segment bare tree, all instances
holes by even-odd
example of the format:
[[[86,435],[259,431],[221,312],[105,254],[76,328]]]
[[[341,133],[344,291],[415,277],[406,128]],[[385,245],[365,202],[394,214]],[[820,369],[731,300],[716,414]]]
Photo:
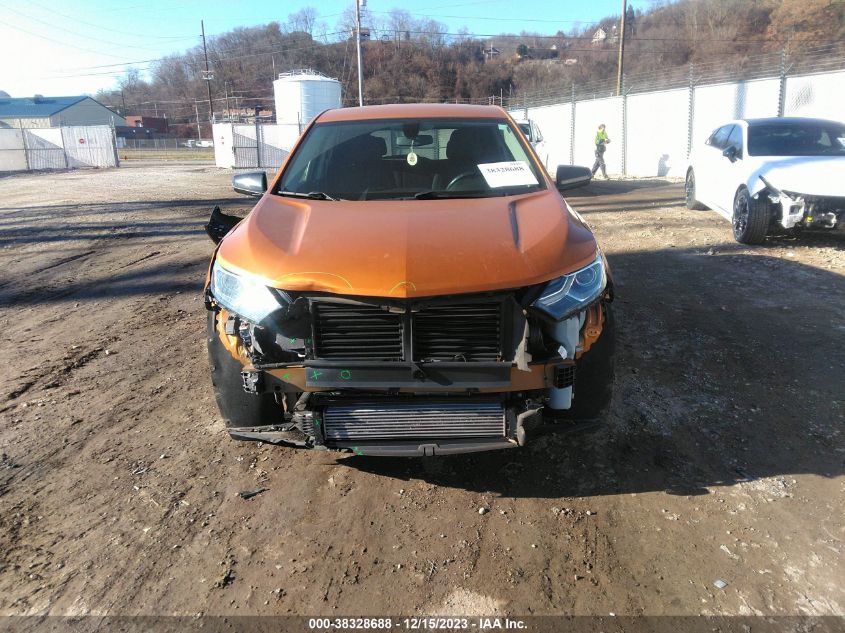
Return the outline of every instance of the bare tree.
[[[287,21],[288,30],[292,32],[303,32],[313,37],[317,21],[317,12],[315,8],[311,7],[305,7],[299,11],[288,16]]]

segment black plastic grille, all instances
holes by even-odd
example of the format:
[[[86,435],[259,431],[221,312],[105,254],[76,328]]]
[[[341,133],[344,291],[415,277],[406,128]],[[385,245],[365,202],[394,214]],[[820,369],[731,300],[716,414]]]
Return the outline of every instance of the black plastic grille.
[[[376,306],[315,303],[315,357],[328,360],[374,360],[397,361],[410,359],[405,333],[409,331],[414,361],[494,362],[502,360],[502,303],[498,301],[427,306],[420,310],[401,313],[388,312]]]
[[[403,315],[388,312],[376,306],[317,303],[315,307],[315,354],[318,358],[342,360],[401,360],[403,347]]]
[[[452,305],[430,306],[414,315],[412,329],[415,360],[464,361],[473,362],[501,360],[501,328],[502,304],[498,302]]]

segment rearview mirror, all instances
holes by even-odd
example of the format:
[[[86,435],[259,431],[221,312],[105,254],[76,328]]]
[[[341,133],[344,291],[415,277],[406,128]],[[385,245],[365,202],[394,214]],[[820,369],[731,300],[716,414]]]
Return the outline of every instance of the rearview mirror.
[[[556,188],[560,191],[574,189],[589,184],[592,178],[592,173],[590,169],[586,167],[570,165],[559,165],[557,169],[555,181]]]
[[[253,172],[238,174],[232,177],[233,188],[235,192],[251,196],[261,196],[267,191],[267,179],[266,172]]]
[[[433,136],[428,134],[421,134],[411,139],[399,140],[398,138],[395,145],[399,147],[412,147],[410,146],[418,147],[427,146],[433,144]]]
[[[729,159],[733,164],[737,159],[737,149],[733,146],[728,146],[722,153],[723,156]]]

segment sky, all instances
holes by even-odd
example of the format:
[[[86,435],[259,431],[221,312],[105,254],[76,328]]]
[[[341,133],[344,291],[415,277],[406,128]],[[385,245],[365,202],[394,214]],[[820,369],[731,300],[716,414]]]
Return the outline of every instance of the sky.
[[[354,0],[298,0],[262,3],[240,0],[221,2],[210,0],[115,0],[108,2],[89,0],[67,0],[60,2],[45,0],[0,0],[0,89],[14,97],[92,94],[100,89],[113,87],[128,67],[147,68],[152,60],[171,53],[181,52],[201,42],[199,21],[204,20],[207,37],[241,26],[251,26],[274,21],[284,23],[287,16],[305,7],[314,7],[329,32],[333,32],[343,11],[354,4]],[[568,31],[577,25],[587,26],[608,15],[619,15],[621,0],[452,0],[367,0],[367,11],[376,19],[385,17],[391,9],[402,8],[417,18],[429,17],[445,24],[450,33],[466,28],[469,33],[483,35],[526,31],[552,35],[559,30]]]

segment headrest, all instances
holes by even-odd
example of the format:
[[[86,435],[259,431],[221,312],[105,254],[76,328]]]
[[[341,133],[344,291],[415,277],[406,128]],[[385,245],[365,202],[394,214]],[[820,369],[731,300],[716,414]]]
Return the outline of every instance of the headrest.
[[[334,160],[347,161],[351,163],[358,163],[365,161],[377,160],[385,155],[387,151],[387,146],[384,138],[372,136],[368,134],[364,134],[347,140],[337,146],[334,151]]]
[[[499,159],[501,152],[495,137],[496,129],[488,126],[481,127],[474,126],[465,128],[459,128],[453,131],[447,143],[446,152],[447,159],[477,163],[494,162]]]

